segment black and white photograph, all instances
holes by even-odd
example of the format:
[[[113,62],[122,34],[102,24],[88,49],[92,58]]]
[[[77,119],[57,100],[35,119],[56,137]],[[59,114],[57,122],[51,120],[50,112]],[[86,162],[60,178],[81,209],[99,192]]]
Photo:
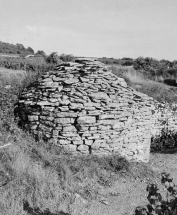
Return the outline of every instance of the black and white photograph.
[[[177,0],[0,0],[0,215],[177,215]]]

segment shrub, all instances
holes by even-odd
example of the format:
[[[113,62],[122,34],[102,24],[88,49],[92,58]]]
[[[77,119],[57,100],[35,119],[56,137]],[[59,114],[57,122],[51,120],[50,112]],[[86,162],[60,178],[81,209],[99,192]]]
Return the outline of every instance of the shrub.
[[[125,60],[121,61],[121,65],[124,66],[133,66],[134,64],[134,60],[130,60],[132,59],[128,60]]]
[[[147,190],[149,193],[147,197],[149,204],[148,203],[147,207],[137,207],[135,210],[135,215],[176,215],[177,213],[177,188],[175,184],[173,182],[173,178],[169,175],[171,174],[163,173],[162,172],[162,176],[161,183],[165,186],[166,192],[166,198],[165,200],[163,199],[161,194],[160,194],[159,190],[155,184],[152,184],[147,186]]]
[[[167,151],[169,149],[174,149],[172,148],[177,147],[177,132],[175,131],[170,130],[167,128],[163,128],[160,134],[160,135],[157,136],[152,138],[151,141],[151,151],[154,152],[158,151],[160,152]]]
[[[46,58],[46,62],[50,64],[59,64],[61,61],[59,58],[58,54],[56,53],[58,52],[53,52],[48,56]]]
[[[61,54],[59,57],[60,60],[64,62],[72,62],[74,60],[74,56],[70,54],[66,55],[68,54]]]
[[[39,50],[35,53],[35,57],[36,55],[43,56],[45,59],[46,55],[45,52],[43,50]]]

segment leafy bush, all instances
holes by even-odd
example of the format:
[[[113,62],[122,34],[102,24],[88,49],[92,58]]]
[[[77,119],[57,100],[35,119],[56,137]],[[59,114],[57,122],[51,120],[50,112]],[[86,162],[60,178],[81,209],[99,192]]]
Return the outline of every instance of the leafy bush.
[[[133,66],[134,64],[134,60],[130,60],[132,59],[128,60],[122,60],[121,63],[122,66]]]
[[[155,80],[156,77],[161,76],[165,79],[170,78],[176,78],[177,76],[176,69],[177,71],[176,62],[177,61],[171,62],[167,60],[163,60],[159,61],[155,59],[147,57],[146,58],[140,57],[134,60],[134,68],[137,70],[142,70],[140,71],[147,74],[149,79]]]
[[[74,56],[70,54],[66,55],[68,54],[61,54],[59,57],[59,59],[63,61],[64,62],[72,62],[74,60]]]
[[[163,199],[161,194],[160,194],[159,190],[155,184],[152,184],[147,186],[147,190],[149,193],[147,197],[149,204],[148,203],[147,207],[137,207],[135,211],[135,215],[176,215],[177,213],[177,187],[173,182],[173,178],[169,175],[171,174],[163,173],[162,172],[162,176],[161,183],[165,186],[166,192],[166,198],[165,200]]]
[[[35,54],[36,57],[36,55],[43,56],[45,58],[46,57],[46,53],[42,50],[38,50]]]
[[[59,64],[61,61],[59,58],[58,54],[56,53],[58,52],[53,52],[48,56],[46,58],[46,62],[50,64]]]
[[[169,149],[173,149],[171,148],[177,147],[177,132],[175,131],[169,130],[168,128],[164,128],[163,130],[162,128],[161,134],[157,136],[152,138],[151,141],[151,151],[154,152],[158,151],[159,152],[167,151]]]

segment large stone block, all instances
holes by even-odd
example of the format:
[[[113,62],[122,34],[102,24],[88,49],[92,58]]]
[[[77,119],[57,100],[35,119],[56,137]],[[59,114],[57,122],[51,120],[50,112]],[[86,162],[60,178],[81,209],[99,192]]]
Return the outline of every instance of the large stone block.
[[[91,124],[96,123],[96,118],[92,116],[82,116],[77,119],[77,123],[81,125],[84,124]]]
[[[29,121],[33,122],[34,121],[38,121],[39,117],[35,115],[31,115],[31,117],[29,114],[28,119]]]
[[[110,120],[108,119],[106,120],[98,120],[97,123],[101,125],[112,125],[116,123],[118,121],[114,120]]]
[[[85,151],[89,152],[89,147],[86,145],[79,145],[77,148],[78,151]]]
[[[124,123],[120,121],[117,122],[112,125],[113,130],[114,129],[119,129],[124,128]]]
[[[75,127],[71,125],[67,125],[69,126],[64,126],[63,128],[63,132],[73,131],[76,132],[77,131],[76,127]]]
[[[68,145],[72,142],[68,140],[60,139],[59,141],[58,139],[58,144],[63,145]]]
[[[91,140],[85,139],[84,141],[85,145],[91,146],[93,142],[93,140]]]
[[[92,149],[97,150],[100,148],[100,142],[94,142],[91,146]]]
[[[92,93],[91,92],[90,97],[97,100],[110,100],[110,99],[107,94],[102,92],[97,92],[99,93]]]
[[[71,123],[71,119],[69,118],[55,118],[55,123],[62,124],[70,124]]]
[[[83,144],[83,140],[76,140],[71,142],[75,145],[82,145]]]
[[[100,114],[98,118],[101,120],[104,119],[115,119],[115,118],[114,114],[102,114],[101,116]]]
[[[56,114],[58,118],[76,118],[77,117],[77,113],[73,112],[68,112],[70,111],[66,112],[59,112]]]

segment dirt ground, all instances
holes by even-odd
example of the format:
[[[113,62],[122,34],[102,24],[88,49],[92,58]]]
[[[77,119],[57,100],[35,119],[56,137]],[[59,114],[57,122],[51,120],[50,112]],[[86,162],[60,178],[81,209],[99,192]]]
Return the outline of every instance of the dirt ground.
[[[157,153],[155,154],[151,154],[150,158],[150,162],[147,164],[133,164],[130,171],[127,175],[120,176],[113,186],[107,188],[102,190],[102,191],[96,200],[89,201],[85,200],[78,195],[75,200],[70,206],[70,211],[69,211],[71,215],[133,215],[134,211],[137,206],[142,206],[147,204],[147,194],[146,189],[147,185],[153,183],[157,184],[157,185],[160,190],[162,195],[166,194],[165,193],[164,188],[161,184],[160,180],[161,178],[160,173],[164,172],[170,173],[176,183],[177,183],[177,153],[171,154],[161,154]]]

